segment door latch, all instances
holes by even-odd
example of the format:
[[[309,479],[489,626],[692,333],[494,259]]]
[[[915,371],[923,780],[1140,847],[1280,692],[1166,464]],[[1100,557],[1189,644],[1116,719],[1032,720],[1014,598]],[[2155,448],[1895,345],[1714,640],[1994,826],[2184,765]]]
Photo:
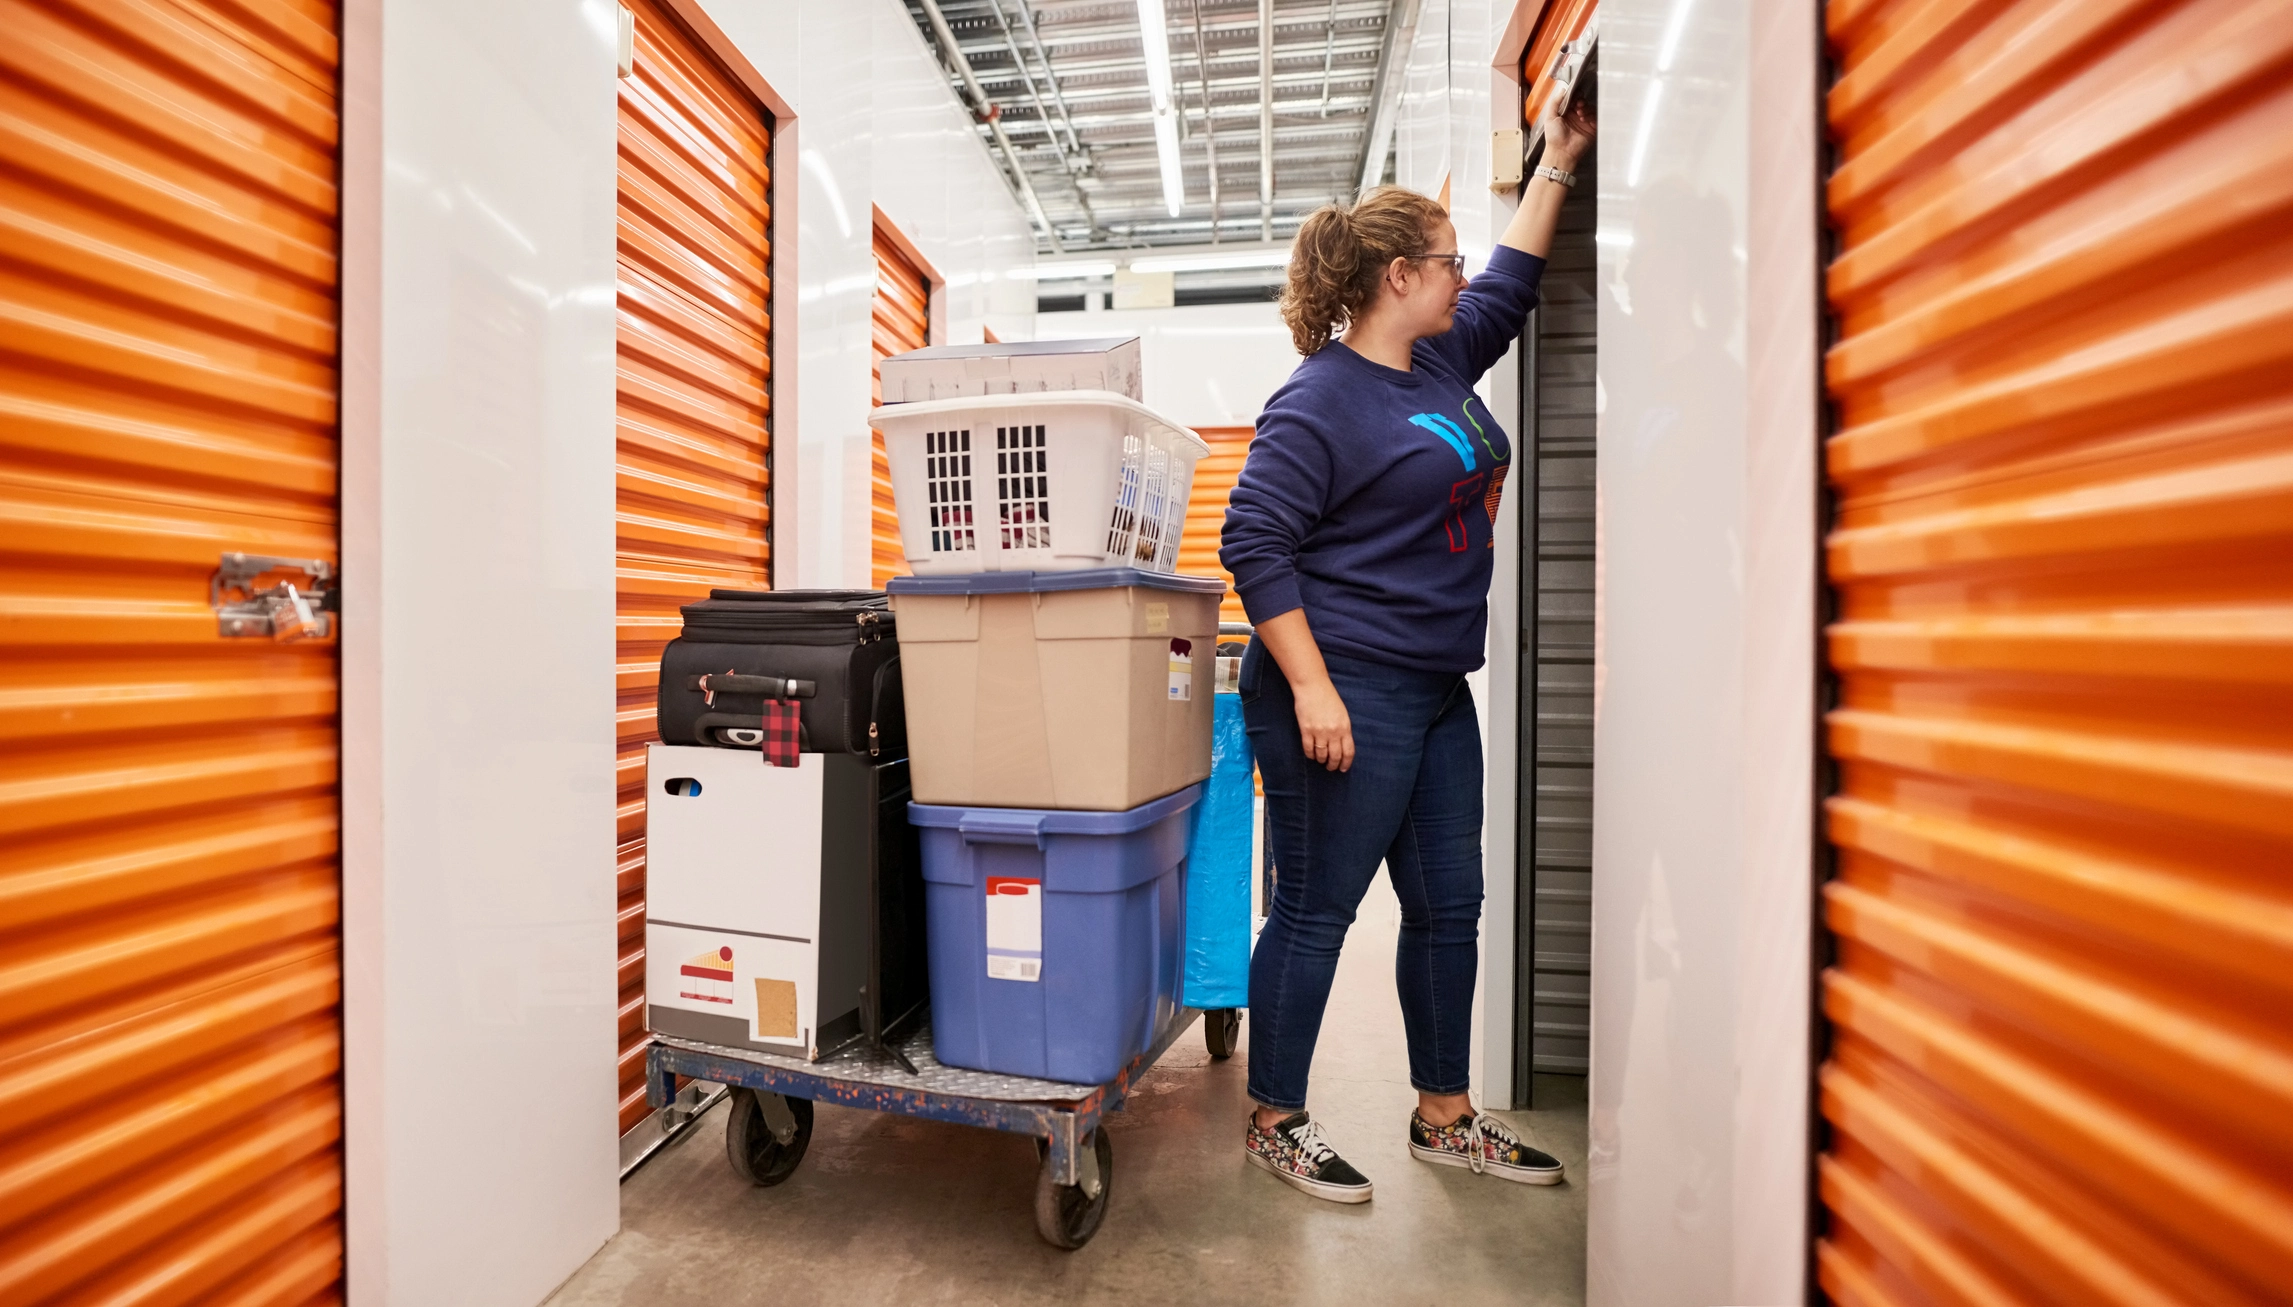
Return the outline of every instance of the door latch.
[[[339,593],[334,565],[325,561],[225,552],[211,581],[211,602],[218,619],[218,635],[227,638],[268,638],[282,642],[304,639],[324,639],[332,634]],[[255,581],[273,571],[301,571],[308,579],[307,590],[286,581],[258,589]]]

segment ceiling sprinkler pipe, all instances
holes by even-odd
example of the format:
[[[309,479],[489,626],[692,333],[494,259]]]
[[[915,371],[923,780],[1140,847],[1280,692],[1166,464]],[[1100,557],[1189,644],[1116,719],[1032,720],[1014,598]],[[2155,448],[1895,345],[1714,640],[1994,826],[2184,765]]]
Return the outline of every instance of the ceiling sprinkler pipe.
[[[940,46],[976,105],[975,112],[987,126],[1010,168],[1026,207],[1054,254],[1064,253],[1063,247],[1017,154],[1000,122],[999,108],[984,91],[949,27],[937,0],[919,0]]]
[[[1259,96],[1260,158],[1259,197],[1262,241],[1272,241],[1272,208],[1274,169],[1273,148],[1273,16],[1274,0],[1259,0]]]

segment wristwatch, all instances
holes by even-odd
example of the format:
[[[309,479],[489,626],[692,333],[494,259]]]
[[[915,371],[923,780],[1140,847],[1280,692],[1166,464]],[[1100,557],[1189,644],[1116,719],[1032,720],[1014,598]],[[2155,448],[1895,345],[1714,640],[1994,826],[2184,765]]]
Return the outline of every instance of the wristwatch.
[[[1548,166],[1540,165],[1534,171],[1534,176],[1551,179],[1565,188],[1573,188],[1577,183],[1576,173]]]

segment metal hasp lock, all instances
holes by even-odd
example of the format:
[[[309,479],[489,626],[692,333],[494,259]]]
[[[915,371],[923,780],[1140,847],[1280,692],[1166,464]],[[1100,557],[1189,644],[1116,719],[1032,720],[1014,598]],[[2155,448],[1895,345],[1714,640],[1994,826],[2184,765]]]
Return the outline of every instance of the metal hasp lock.
[[[266,638],[281,642],[330,637],[339,598],[334,565],[326,561],[225,552],[211,581],[211,603],[217,615],[219,636],[226,638]],[[309,579],[309,589],[301,590],[286,580],[259,590],[254,583],[265,574],[279,570],[303,572]]]

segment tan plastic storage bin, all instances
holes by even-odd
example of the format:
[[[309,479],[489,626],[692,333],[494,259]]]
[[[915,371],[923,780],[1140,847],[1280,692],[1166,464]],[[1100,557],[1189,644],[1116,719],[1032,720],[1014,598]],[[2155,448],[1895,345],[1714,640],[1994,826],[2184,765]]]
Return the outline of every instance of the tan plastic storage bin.
[[[1203,780],[1209,775],[1217,630],[1223,580],[1125,569],[1070,572],[1010,572],[894,579],[888,583],[900,637],[914,799],[931,805],[1125,811]]]

